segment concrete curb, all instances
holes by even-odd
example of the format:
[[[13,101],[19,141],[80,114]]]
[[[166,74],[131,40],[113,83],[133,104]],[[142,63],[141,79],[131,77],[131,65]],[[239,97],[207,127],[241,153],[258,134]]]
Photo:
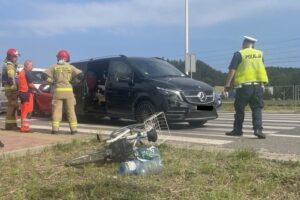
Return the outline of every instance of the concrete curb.
[[[43,145],[32,147],[20,149],[17,150],[4,152],[0,153],[0,159],[13,158],[21,157],[29,155],[35,155],[40,153],[48,149],[57,145],[64,144],[69,144],[73,142],[75,140],[85,141],[89,141],[94,138],[93,137],[85,135],[85,137],[77,137],[69,140],[56,142],[54,143]]]

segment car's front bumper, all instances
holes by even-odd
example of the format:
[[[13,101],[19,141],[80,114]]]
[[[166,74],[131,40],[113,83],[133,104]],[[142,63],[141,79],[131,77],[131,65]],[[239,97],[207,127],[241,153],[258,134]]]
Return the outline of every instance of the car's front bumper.
[[[169,121],[177,122],[184,121],[205,121],[215,119],[218,117],[217,111],[215,106],[211,104],[205,105],[201,105],[201,107],[205,109],[199,109],[197,109],[197,105],[193,105],[189,104],[185,103],[187,104],[182,104],[176,107],[169,107],[166,111],[165,113],[168,120]],[[205,108],[209,108],[208,109],[207,111]]]

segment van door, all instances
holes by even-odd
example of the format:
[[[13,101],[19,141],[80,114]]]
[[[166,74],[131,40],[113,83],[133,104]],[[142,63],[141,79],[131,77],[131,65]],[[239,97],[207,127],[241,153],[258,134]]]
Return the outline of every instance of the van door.
[[[109,60],[105,59],[106,60],[97,60],[89,62],[87,66],[86,74],[85,74],[87,90],[87,95],[85,99],[85,103],[87,112],[92,113],[92,112],[97,113],[105,114],[106,112],[106,107],[105,90],[105,86],[107,79],[107,73],[109,66]]]
[[[133,71],[129,64],[122,60],[111,60],[109,67],[108,80],[106,84],[106,100],[107,110],[108,114],[112,114],[129,115],[132,113],[132,107],[134,95],[133,79],[134,75]]]

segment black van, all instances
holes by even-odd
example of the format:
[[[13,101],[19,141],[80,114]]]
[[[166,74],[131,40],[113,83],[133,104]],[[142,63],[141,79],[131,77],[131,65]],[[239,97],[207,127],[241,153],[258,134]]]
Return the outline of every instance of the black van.
[[[216,108],[219,106],[220,102],[215,99],[215,94],[212,87],[205,83],[190,78],[166,61],[156,58],[127,57],[122,55],[113,57],[99,58],[71,63],[85,73],[85,84],[74,85],[74,92],[76,96],[77,103],[76,110],[78,115],[95,114],[104,116],[108,116],[113,119],[117,119],[121,118],[132,119],[141,122],[154,112],[160,111],[164,111],[169,122],[188,122],[194,126],[201,126],[208,120],[214,119],[218,117]]]

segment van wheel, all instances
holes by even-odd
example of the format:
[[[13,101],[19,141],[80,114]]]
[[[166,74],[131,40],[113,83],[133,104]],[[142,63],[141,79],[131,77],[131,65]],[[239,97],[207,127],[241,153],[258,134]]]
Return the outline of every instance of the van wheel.
[[[202,121],[190,121],[188,122],[191,127],[201,127],[208,121],[204,120],[200,120]]]
[[[155,113],[155,108],[153,104],[149,101],[144,101],[140,102],[136,107],[135,110],[135,117],[137,122],[139,123],[143,123],[145,119],[146,119],[150,116]]]

